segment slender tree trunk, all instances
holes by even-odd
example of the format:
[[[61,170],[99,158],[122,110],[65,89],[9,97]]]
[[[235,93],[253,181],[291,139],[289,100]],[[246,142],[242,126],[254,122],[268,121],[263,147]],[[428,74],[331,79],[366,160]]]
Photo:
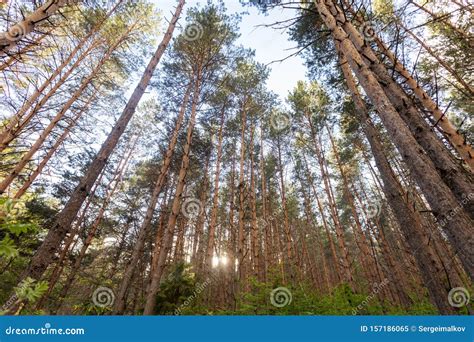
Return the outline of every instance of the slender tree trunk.
[[[355,285],[350,265],[348,249],[346,245],[343,228],[341,226],[335,202],[332,193],[332,188],[330,182],[329,175],[326,168],[326,162],[319,143],[316,136],[316,131],[310,116],[306,115],[310,130],[311,136],[316,154],[316,158],[318,162],[322,179],[323,179],[324,188],[327,195],[329,206],[337,237],[337,241],[342,257],[341,259],[344,272],[344,278],[354,291]]]
[[[255,124],[252,120],[250,134],[251,135],[249,153],[250,151],[250,196],[251,218],[251,247],[250,245],[252,263],[253,275],[257,280],[259,276],[259,257],[260,259],[259,250],[258,228],[257,219],[256,190],[256,179],[254,161],[254,144],[255,128]]]
[[[12,68],[16,62],[20,61],[23,57],[21,56],[31,51],[36,47],[39,46],[42,41],[52,32],[54,28],[51,28],[42,34],[32,42],[15,53],[15,55],[10,57],[1,64],[0,65],[0,72]]]
[[[7,188],[19,175],[22,170],[30,161],[36,152],[40,149],[44,142],[57,125],[60,120],[62,120],[67,112],[83,93],[87,87],[98,74],[103,66],[108,61],[112,54],[120,45],[134,28],[133,24],[116,41],[113,45],[109,47],[96,66],[88,76],[89,77],[84,78],[78,88],[55,116],[30,148],[22,157],[10,174],[6,177],[3,180],[0,184],[0,194],[4,193]],[[93,98],[95,95],[91,95]]]
[[[19,199],[26,192],[36,179],[40,175],[44,168],[52,157],[57,151],[61,145],[66,139],[71,131],[76,125],[78,121],[85,112],[87,112],[91,102],[97,97],[93,95],[87,101],[83,108],[79,110],[76,114],[70,121],[70,122],[63,132],[48,151],[36,168],[26,179],[26,180],[20,188],[13,197],[13,199]]]
[[[98,46],[101,41],[98,39],[90,44],[88,48],[78,57],[71,67],[67,70],[47,93],[31,108],[35,102],[52,82],[73,59],[74,55],[71,53],[68,57],[44,83],[27,99],[25,103],[8,122],[3,130],[0,134],[0,152],[4,151],[14,139],[15,139],[23,132],[27,125],[34,118],[38,112],[57,92],[60,87],[67,81],[69,77],[80,65],[87,56],[89,56],[90,52]]]
[[[305,189],[305,186],[302,181],[300,176],[298,175],[299,180],[301,185],[301,190],[303,195],[305,215],[306,220],[308,227],[314,229],[316,233],[316,240],[318,247],[318,254],[323,266],[322,269],[323,280],[324,286],[322,286],[323,292],[329,292],[332,288],[331,286],[328,268],[323,246],[322,244],[318,226],[315,224],[314,220],[310,206],[310,201],[307,193]]]
[[[453,308],[448,305],[446,301],[446,291],[437,278],[438,270],[437,264],[435,256],[432,256],[428,247],[430,238],[422,233],[420,225],[420,217],[411,207],[406,205],[403,199],[405,195],[401,190],[401,186],[398,182],[384,153],[380,138],[368,115],[367,109],[356,87],[356,84],[348,65],[341,55],[341,66],[346,82],[355,104],[357,113],[363,129],[366,136],[369,141],[377,167],[383,180],[384,191],[390,206],[391,206],[401,229],[408,244],[417,262],[419,270],[426,286],[430,292],[432,301],[437,306],[441,313],[448,314],[453,312]]]
[[[179,134],[183,121],[190,94],[192,87],[192,82],[187,86],[174,129],[168,147],[167,151],[163,159],[163,163],[162,165],[152,193],[150,199],[145,217],[140,227],[137,239],[134,246],[131,258],[124,273],[120,286],[116,300],[114,304],[114,314],[122,314],[125,309],[125,298],[131,282],[134,271],[135,270],[144,246],[146,237],[149,232],[150,226],[159,196],[163,188],[168,172],[177,142]]]
[[[78,88],[67,102],[63,105],[61,109],[51,121],[27,152],[23,156],[9,175],[3,179],[0,185],[0,194],[5,192],[8,186],[14,181],[36,152],[40,149],[44,142],[57,125],[60,120],[62,120],[67,112],[76,101],[83,93],[92,80],[97,76],[103,66],[108,60],[112,54],[123,41],[131,30],[133,28],[130,28],[108,49],[99,62],[89,75],[88,77],[83,80]],[[95,95],[91,95],[91,97],[95,97]]]
[[[284,180],[284,174],[282,158],[280,136],[277,137],[277,152],[278,162],[279,178],[281,190],[281,196],[282,206],[284,217],[284,229],[286,244],[286,256],[287,260],[283,263],[289,267],[285,270],[289,273],[290,278],[293,279],[294,277],[294,252],[292,246],[292,240],[290,227],[289,220],[288,210],[286,200],[286,190]]]
[[[470,96],[474,96],[474,88],[470,85],[447,63],[441,58],[440,58],[438,53],[429,47],[420,37],[405,26],[403,24],[401,21],[397,21],[397,25],[399,26],[425,49],[438,63],[456,79],[463,88]]]
[[[165,190],[164,199],[161,205],[160,216],[159,222],[156,231],[154,244],[152,249],[151,258],[150,271],[148,275],[147,283],[147,287],[145,293],[148,293],[151,281],[151,278],[155,271],[156,270],[159,258],[159,254],[162,246],[164,232],[165,228],[165,224],[169,216],[169,209],[172,203],[172,199],[174,194],[171,190],[175,185],[175,181],[174,179],[170,187]],[[168,196],[168,191],[170,192]]]
[[[457,27],[450,21],[449,16],[444,15],[440,16],[430,10],[426,8],[426,3],[423,5],[421,5],[412,0],[409,0],[409,2],[426,13],[432,18],[433,18],[433,21],[441,22],[446,25],[452,30],[458,34],[460,38],[464,39],[469,44],[473,47],[473,41],[474,37],[470,33],[463,30],[458,27]]]
[[[245,106],[245,104],[241,111],[241,128],[240,159],[239,182],[238,190],[239,194],[238,226],[238,248],[237,252],[238,264],[238,273],[239,287],[241,288],[245,279],[246,273],[246,264],[244,260],[246,256],[245,245],[245,174],[245,160],[246,148],[245,137],[247,114]]]
[[[392,250],[386,239],[383,227],[380,222],[379,216],[371,217],[370,218],[364,206],[364,202],[360,198],[356,189],[352,188],[354,195],[358,198],[362,211],[366,218],[367,225],[372,232],[372,233],[376,238],[381,253],[386,263],[386,270],[384,269],[384,273],[390,281],[390,287],[391,291],[384,289],[393,299],[395,303],[400,304],[407,310],[412,303],[412,301],[406,292],[407,286],[398,263],[394,259]],[[368,201],[368,197],[361,184],[360,188],[367,204]]]
[[[46,20],[64,7],[71,4],[71,0],[48,0],[47,2],[25,17],[23,21],[19,22],[14,25],[6,32],[0,33],[0,57],[8,53],[8,51],[16,47],[18,42],[22,40],[26,36],[35,30],[35,27],[40,23]],[[78,2],[78,0],[72,2]]]
[[[233,300],[231,308],[235,310],[237,306],[237,299],[236,297],[238,281],[238,274],[236,268],[236,261],[238,260],[237,245],[237,235],[236,228],[234,224],[235,208],[235,175],[236,153],[232,153],[232,162],[230,178],[228,187],[230,188],[229,193],[229,226],[230,234],[228,253],[230,262],[231,272],[231,278],[229,282],[230,294]],[[235,140],[233,145],[235,147]]]
[[[119,261],[124,251],[124,249],[126,245],[127,240],[126,239],[132,225],[132,219],[133,218],[129,217],[124,226],[123,231],[120,237],[119,245],[117,247],[115,254],[111,256],[110,261],[111,259],[111,266],[112,266],[109,272],[108,271],[107,279],[113,279],[116,274],[118,268],[120,264]]]
[[[265,237],[263,241],[264,265],[262,269],[262,280],[265,281],[268,275],[270,267],[273,265],[272,254],[273,246],[272,241],[271,226],[271,222],[268,222],[267,209],[267,185],[265,169],[264,147],[263,132],[263,127],[261,127],[260,143],[261,147],[260,156],[261,189],[262,213],[262,219],[264,227],[264,235]]]
[[[89,208],[93,201],[96,192],[105,174],[105,168],[99,176],[86,200],[86,202],[81,211],[81,213],[77,219],[73,224],[71,231],[65,240],[64,245],[49,278],[48,290],[46,292],[36,304],[36,309],[42,309],[45,300],[49,297],[57,282],[61,276],[65,266],[65,260],[69,252],[74,249],[79,239],[78,235],[82,234],[85,229],[84,220]]]
[[[198,273],[202,273],[202,267],[206,265],[205,261],[205,257],[207,243],[205,243],[204,234],[204,228],[206,216],[206,210],[201,210],[197,218],[195,233],[195,240],[193,246],[193,252],[195,252],[195,257],[193,261],[197,267]],[[206,160],[203,176],[204,179],[199,200],[203,208],[207,202],[208,198],[209,182],[209,170],[210,158],[212,151],[210,150]],[[194,246],[196,246],[196,251],[194,250]]]
[[[88,34],[81,39],[73,50],[69,54],[67,58],[60,64],[50,76],[26,101],[18,112],[9,121],[3,132],[0,133],[0,152],[4,150],[12,140],[19,136],[22,130],[36,114],[41,107],[56,93],[60,86],[64,84],[69,77],[89,54],[94,49],[100,44],[101,40],[99,39],[94,40],[84,52],[80,54],[71,67],[65,73],[61,75],[63,71],[71,62],[82,47],[87,43],[90,38],[98,32],[104,23],[124,0],[119,0],[107,14],[90,30]],[[60,78],[56,83],[30,112],[25,118],[24,115],[33,105],[38,98],[43,94],[47,87],[51,85],[55,78],[61,74]]]
[[[374,267],[376,265],[371,261],[374,261],[371,256],[365,234],[364,234],[357,210],[356,210],[354,198],[350,190],[349,181],[344,171],[343,166],[339,157],[339,154],[330,130],[326,124],[326,127],[333,151],[342,179],[345,194],[350,206],[352,215],[354,219],[355,223],[354,235],[355,235],[358,246],[361,251],[362,255],[361,261],[362,261],[365,274],[369,283],[376,281],[377,278]]]
[[[172,258],[173,262],[182,262],[184,257],[184,236],[187,228],[186,221],[182,219],[181,218],[178,222],[177,227],[178,225],[178,231],[176,243],[174,252],[174,256]]]
[[[313,191],[321,217],[328,241],[333,259],[333,263],[336,271],[336,281],[339,282],[344,278],[343,272],[342,272],[334,242],[330,232],[329,227],[322,205],[315,187],[313,178],[310,172],[310,170],[305,156],[303,154],[303,157],[306,169],[306,174],[309,182]]]
[[[172,244],[172,240],[174,235],[176,223],[181,208],[182,196],[187,172],[189,165],[189,156],[196,117],[197,105],[199,100],[201,87],[201,75],[199,71],[196,76],[192,104],[191,114],[188,126],[186,141],[184,148],[180,171],[179,172],[176,190],[170,215],[165,230],[163,238],[163,244],[160,249],[158,262],[151,279],[149,290],[146,296],[146,302],[144,311],[144,315],[150,315],[154,313],[156,301],[156,295],[159,289],[160,282],[165,266],[166,259]]]
[[[212,256],[214,248],[215,238],[215,229],[217,222],[218,207],[219,197],[219,181],[221,170],[222,149],[223,137],[223,131],[225,120],[225,116],[226,104],[224,104],[221,111],[221,119],[219,131],[218,136],[218,141],[216,162],[216,166],[214,184],[214,192],[213,196],[211,214],[208,232],[209,236],[208,236],[205,259],[206,271],[207,272],[212,269]]]

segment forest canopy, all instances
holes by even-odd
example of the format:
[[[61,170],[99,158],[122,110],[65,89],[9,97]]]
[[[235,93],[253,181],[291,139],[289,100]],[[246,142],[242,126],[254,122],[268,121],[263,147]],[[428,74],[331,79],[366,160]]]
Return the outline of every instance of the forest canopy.
[[[47,0],[30,2],[13,0],[0,4],[0,313],[10,315],[42,314],[107,315],[294,315],[473,314],[474,245],[473,136],[474,90],[474,6],[465,0],[240,1],[239,11],[228,10],[224,1],[150,1]],[[296,46],[282,59],[264,64],[246,44],[240,29],[246,15],[263,22],[277,12],[290,13],[285,20],[266,25]],[[289,63],[296,54],[303,60],[308,74],[283,95],[270,87],[276,63]]]

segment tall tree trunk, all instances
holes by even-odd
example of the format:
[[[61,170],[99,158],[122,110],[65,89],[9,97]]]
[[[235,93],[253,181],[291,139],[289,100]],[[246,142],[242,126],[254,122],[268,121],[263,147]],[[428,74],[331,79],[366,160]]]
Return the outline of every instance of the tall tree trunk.
[[[214,184],[214,190],[210,220],[208,232],[208,237],[206,249],[205,264],[207,273],[212,267],[212,256],[214,248],[215,238],[215,229],[217,222],[218,207],[219,197],[219,182],[221,170],[222,149],[223,137],[223,130],[225,121],[225,117],[226,103],[222,106],[221,114],[221,118],[219,131],[218,136],[218,141],[216,162],[216,166]]]
[[[281,148],[281,144],[280,135],[277,138],[277,150],[279,178],[280,185],[281,191],[281,200],[284,218],[283,224],[284,229],[286,246],[285,250],[287,259],[283,263],[287,266],[286,271],[292,280],[294,279],[294,260],[294,252],[292,246],[292,239],[289,221],[289,217],[286,199],[286,191],[284,179],[284,172],[282,158]]]
[[[48,281],[48,289],[38,301],[36,305],[37,310],[43,308],[44,301],[48,298],[61,276],[65,266],[65,260],[68,255],[68,253],[74,249],[79,239],[78,235],[82,234],[85,229],[84,220],[89,208],[93,201],[96,192],[105,174],[106,169],[103,169],[101,173],[90,192],[89,196],[88,196],[79,216],[73,223],[71,231],[64,241],[64,245],[55,264]]]
[[[178,226],[177,232],[178,232],[173,256],[172,259],[173,262],[178,263],[183,261],[184,253],[184,237],[186,230],[187,226],[186,224],[186,220],[180,219],[178,221],[177,227]]]
[[[474,96],[474,88],[465,81],[452,67],[441,58],[440,58],[438,53],[425,43],[420,37],[405,26],[400,20],[395,23],[402,28],[409,35],[416,41],[447,71],[456,79],[463,88],[468,95]]]
[[[232,153],[232,163],[230,176],[228,182],[231,183],[227,186],[230,188],[229,193],[229,219],[228,223],[230,232],[229,245],[227,253],[229,256],[231,271],[231,275],[229,283],[229,296],[233,299],[232,303],[231,308],[235,310],[237,306],[237,300],[236,296],[238,283],[238,274],[236,268],[236,262],[238,259],[238,255],[237,238],[238,234],[236,228],[234,224],[235,208],[235,175],[236,153]],[[235,140],[233,145],[235,147]]]
[[[190,94],[192,87],[192,82],[187,87],[175,125],[162,165],[152,193],[150,199],[144,219],[139,230],[138,236],[134,246],[131,258],[124,272],[116,300],[114,304],[114,314],[122,314],[125,309],[125,298],[131,282],[134,271],[135,270],[144,246],[146,237],[149,232],[150,226],[159,196],[163,188],[168,172],[177,142],[179,134],[183,121]]]
[[[145,289],[145,293],[149,292],[149,287],[151,282],[151,278],[154,273],[158,263],[160,250],[162,246],[163,241],[163,237],[165,229],[165,224],[169,216],[169,209],[172,203],[172,199],[174,194],[171,190],[175,187],[176,181],[174,178],[170,186],[166,188],[160,210],[160,217],[157,229],[156,230],[154,243],[152,247],[150,270],[148,275],[147,284],[147,288]]]
[[[127,236],[129,233],[130,229],[132,225],[132,218],[128,217],[123,229],[116,252],[110,257],[111,262],[111,266],[112,266],[109,272],[108,271],[107,279],[113,279],[116,274],[118,268],[121,266],[119,261],[124,251],[126,244],[127,240]]]
[[[132,138],[129,150],[125,152],[114,173],[105,193],[105,197],[97,215],[90,227],[85,240],[82,245],[81,249],[62,288],[58,302],[56,304],[58,308],[60,308],[73,283],[80,268],[87,251],[94,238],[112,198],[119,186],[122,182],[123,176],[126,172],[130,159],[134,151],[139,138],[138,134],[136,137]]]
[[[74,56],[71,54],[64,62],[64,67],[62,65],[43,84],[27,99],[25,103],[8,122],[3,130],[0,134],[0,152],[5,150],[13,140],[20,136],[30,122],[36,115],[41,108],[53,97],[61,86],[67,81],[69,77],[77,68],[85,58],[89,55],[92,50],[98,46],[101,40],[96,40],[78,57],[71,67],[67,70],[47,93],[35,104],[35,102],[43,93],[57,75],[55,75],[56,72],[60,73],[64,68],[71,61]]]
[[[334,225],[336,233],[338,246],[342,256],[341,260],[344,273],[344,280],[350,285],[352,289],[355,289],[355,285],[350,265],[349,252],[345,240],[345,234],[340,222],[335,201],[332,195],[332,188],[330,182],[329,173],[327,172],[325,159],[321,149],[321,146],[317,138],[316,130],[308,112],[306,116],[310,130],[311,137],[313,142],[314,150],[316,153],[316,159],[319,165],[321,176],[323,180],[324,187],[328,200],[331,215]]]
[[[64,7],[71,4],[71,0],[48,0],[48,1],[28,15],[22,21],[15,24],[7,31],[0,34],[0,57],[8,53],[8,51],[15,47],[23,38],[35,30],[35,27],[40,23],[46,20]],[[75,0],[74,2],[79,2],[79,0]]]
[[[259,259],[260,259],[259,246],[259,229],[257,221],[256,189],[256,180],[254,160],[254,144],[255,128],[255,124],[252,120],[250,134],[251,135],[249,153],[250,151],[250,196],[251,218],[251,255],[252,263],[253,275],[257,280],[260,274],[259,269],[260,264]]]
[[[201,210],[197,218],[197,219],[194,237],[193,252],[194,256],[193,263],[196,265],[198,274],[202,273],[202,267],[206,267],[205,260],[205,256],[207,243],[205,243],[204,235],[204,229],[206,217],[206,210]],[[200,205],[204,206],[207,202],[208,198],[209,182],[209,171],[210,157],[213,150],[210,149],[206,159],[205,166],[203,174],[203,185],[201,190],[199,199]]]
[[[322,263],[322,270],[323,280],[324,286],[321,286],[322,290],[326,293],[330,291],[332,287],[331,286],[329,274],[326,257],[324,251],[319,232],[319,227],[315,223],[310,205],[310,200],[302,180],[298,173],[297,177],[301,185],[301,189],[303,196],[305,216],[307,225],[315,231],[316,240],[318,248],[317,247],[319,257]]]
[[[365,134],[370,144],[376,164],[382,178],[384,189],[387,199],[395,214],[401,230],[416,260],[420,272],[426,286],[430,292],[433,303],[437,306],[441,313],[448,314],[453,312],[453,308],[446,302],[447,292],[443,285],[439,283],[437,276],[439,269],[438,269],[436,257],[430,253],[431,248],[427,248],[430,242],[430,237],[423,234],[421,227],[421,219],[417,213],[413,208],[405,203],[403,199],[405,195],[401,188],[400,184],[396,178],[386,157],[379,136],[368,115],[367,108],[357,89],[355,81],[350,70],[349,66],[343,56],[341,56],[340,64],[349,90],[351,94],[356,107],[356,112],[360,121]]]
[[[267,278],[270,268],[273,264],[272,253],[273,248],[272,239],[271,226],[271,222],[268,222],[267,207],[267,185],[265,169],[264,147],[263,132],[263,127],[261,127],[260,143],[261,147],[260,156],[261,195],[262,207],[262,217],[264,232],[265,237],[263,241],[264,265],[262,272],[262,278],[264,282]]]
[[[242,288],[246,275],[246,264],[244,260],[246,256],[245,243],[245,182],[245,161],[246,147],[245,136],[247,116],[247,110],[244,104],[241,110],[241,131],[240,154],[239,184],[238,188],[239,196],[238,225],[238,232],[237,243],[238,247],[237,251],[238,269],[238,273],[239,287]]]
[[[339,153],[337,149],[329,127],[326,124],[326,128],[329,138],[338,167],[341,174],[344,192],[348,201],[355,224],[354,234],[356,238],[357,244],[362,254],[361,262],[362,261],[365,274],[369,283],[374,283],[377,279],[375,268],[376,266],[369,250],[369,246],[360,221],[358,212],[356,210],[354,198],[350,190],[349,180],[344,170],[339,157]]]
[[[303,158],[306,170],[306,175],[313,191],[321,217],[328,241],[333,259],[333,263],[336,271],[336,282],[339,282],[346,278],[344,274],[343,274],[335,246],[329,227],[322,205],[315,187],[313,178],[310,172],[309,166],[305,156],[303,154]]]
[[[189,157],[196,117],[197,106],[199,100],[202,81],[200,71],[196,76],[192,104],[191,114],[188,126],[186,141],[184,148],[180,171],[179,172],[175,195],[172,206],[171,212],[165,230],[163,238],[163,243],[160,249],[158,262],[151,279],[148,293],[146,295],[146,301],[144,311],[144,315],[150,315],[154,313],[156,301],[156,295],[159,289],[160,281],[165,267],[165,263],[172,244],[177,219],[181,208],[183,191],[190,159]]]

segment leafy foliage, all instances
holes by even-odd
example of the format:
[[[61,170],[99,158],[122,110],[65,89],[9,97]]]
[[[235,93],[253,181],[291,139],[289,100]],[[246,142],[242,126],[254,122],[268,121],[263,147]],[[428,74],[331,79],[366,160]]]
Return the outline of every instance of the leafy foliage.
[[[3,256],[7,258],[12,258],[18,256],[19,252],[18,248],[10,235],[14,235],[17,239],[22,234],[38,231],[39,228],[36,224],[29,221],[24,221],[20,216],[20,209],[14,207],[22,204],[7,198],[0,198],[0,237],[4,236],[0,242],[0,256]]]
[[[48,282],[44,281],[36,281],[31,278],[26,278],[20,283],[18,287],[15,288],[15,293],[19,299],[24,299],[31,303],[36,301],[38,299],[45,293],[48,288]]]

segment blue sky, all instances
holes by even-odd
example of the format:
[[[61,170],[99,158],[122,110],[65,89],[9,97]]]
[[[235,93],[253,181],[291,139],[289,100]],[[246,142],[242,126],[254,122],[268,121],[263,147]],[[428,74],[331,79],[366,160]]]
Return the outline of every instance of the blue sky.
[[[266,16],[260,13],[253,7],[242,7],[238,0],[227,0],[225,3],[229,13],[248,11],[249,14],[243,16],[240,30],[241,35],[239,43],[248,48],[253,48],[256,52],[256,61],[267,64],[273,61],[282,59],[295,52],[294,48],[297,43],[289,41],[286,31],[276,30],[272,28],[262,27],[258,27],[258,25],[270,24],[279,21],[283,21],[295,17],[297,14],[295,10],[277,8],[270,11]],[[296,56],[288,59],[280,63],[274,63],[270,65],[271,71],[269,79],[267,83],[269,89],[280,95],[280,99],[284,100],[291,89],[295,86],[297,81],[305,79],[305,74],[306,70],[303,61],[300,57]],[[173,11],[176,4],[176,0],[154,0],[159,8],[163,11],[163,15],[167,18],[171,16],[170,12]],[[189,8],[199,4],[203,5],[207,1],[188,0],[185,8]]]

